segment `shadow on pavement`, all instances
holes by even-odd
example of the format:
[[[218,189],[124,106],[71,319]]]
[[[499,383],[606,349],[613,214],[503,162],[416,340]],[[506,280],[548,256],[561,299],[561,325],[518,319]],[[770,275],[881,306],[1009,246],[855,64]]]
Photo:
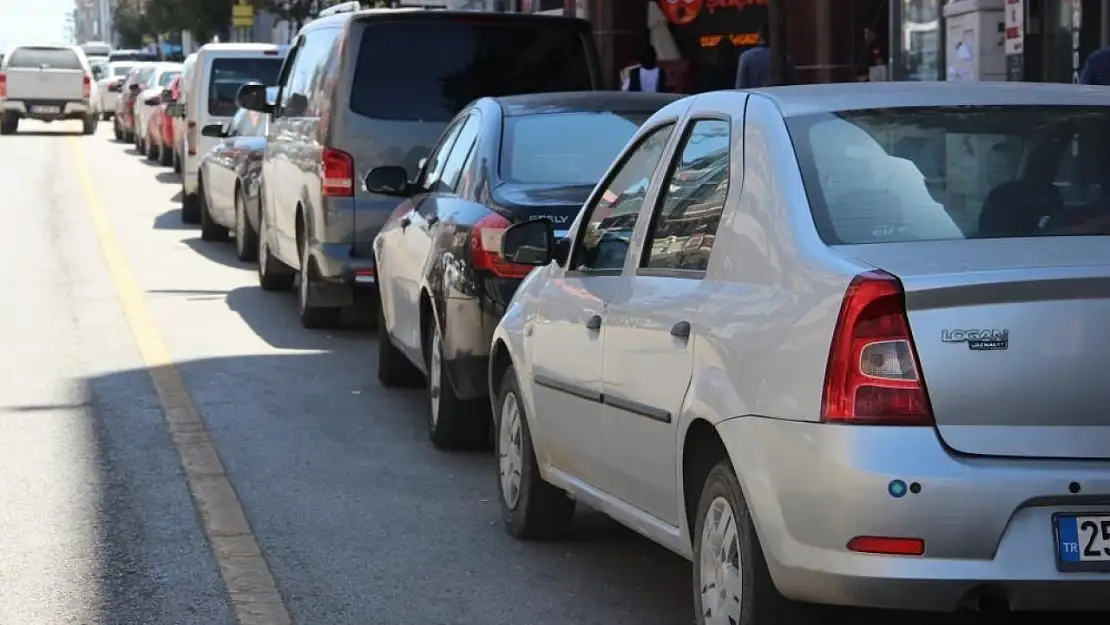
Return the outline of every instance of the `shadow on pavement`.
[[[153,224],[153,228],[167,230],[195,230],[197,226],[181,222],[181,215],[180,208],[175,208],[161,214],[154,219]]]
[[[155,177],[156,181],[166,184],[180,184],[181,180],[180,176],[172,171],[172,170],[159,172]]]
[[[256,286],[236,288],[227,293],[226,301],[228,308],[238,314],[256,334],[274,348],[301,350],[333,350],[339,344],[349,345],[351,341],[356,341],[362,354],[360,365],[370,363],[374,353],[370,347],[364,344],[376,336],[376,330],[345,327],[329,330],[307,330],[301,326],[297,313],[297,304],[295,292],[267,292]]]
[[[208,260],[227,266],[243,269],[253,269],[254,265],[237,259],[234,252],[234,243],[230,239],[225,242],[216,242],[204,241],[199,236],[181,240],[186,245]],[[170,211],[178,215],[178,223],[180,223],[180,211]]]

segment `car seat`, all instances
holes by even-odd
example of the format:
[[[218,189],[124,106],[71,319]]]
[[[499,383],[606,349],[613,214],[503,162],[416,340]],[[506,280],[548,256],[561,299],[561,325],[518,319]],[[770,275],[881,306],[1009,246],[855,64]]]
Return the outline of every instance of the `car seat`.
[[[980,211],[977,236],[983,238],[1032,236],[1044,218],[1054,215],[1063,209],[1064,203],[1059,189],[1054,184],[1022,180],[1014,180],[1000,185],[990,191]]]

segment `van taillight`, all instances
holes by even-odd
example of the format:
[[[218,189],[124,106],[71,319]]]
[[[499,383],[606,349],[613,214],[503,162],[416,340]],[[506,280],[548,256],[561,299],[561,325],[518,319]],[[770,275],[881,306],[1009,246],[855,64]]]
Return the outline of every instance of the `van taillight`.
[[[473,225],[470,235],[470,243],[473,269],[489,271],[500,278],[525,278],[531,271],[534,266],[517,264],[505,261],[501,251],[501,243],[505,231],[511,224],[508,219],[497,213],[491,213]]]
[[[4,98],[7,97],[7,79],[6,74],[0,72],[0,98]]]
[[[933,419],[915,347],[910,332],[901,282],[895,277],[880,270],[858,274],[851,282],[844,297],[833,336],[826,372],[821,414],[823,422],[872,425],[932,425]]]
[[[323,148],[322,153],[322,170],[321,174],[322,194],[327,197],[352,197],[354,193],[354,159],[350,154],[333,148]]]
[[[82,97],[87,99],[91,96],[92,84],[92,79],[90,75],[87,74],[83,76],[83,93]]]
[[[196,145],[197,141],[197,123],[191,120],[187,122],[186,137],[187,151],[188,155],[193,156],[197,155],[197,149]]]

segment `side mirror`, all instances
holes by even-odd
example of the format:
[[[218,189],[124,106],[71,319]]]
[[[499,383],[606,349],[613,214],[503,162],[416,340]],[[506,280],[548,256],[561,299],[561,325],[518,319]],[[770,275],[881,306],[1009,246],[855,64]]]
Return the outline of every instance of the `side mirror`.
[[[91,72],[94,79],[99,80],[104,76],[104,72],[102,67],[98,66],[94,66]]]
[[[538,266],[548,265],[555,257],[555,250],[556,244],[553,226],[551,221],[546,219],[539,219],[516,224],[508,228],[503,235],[501,247],[502,255],[506,260],[515,264]]]
[[[129,85],[129,91],[133,94],[138,94],[141,90],[141,89],[140,85],[133,83]]]
[[[161,93],[159,98],[161,103],[169,103],[173,102],[173,95],[171,89],[164,89]]]
[[[201,133],[202,136],[214,138],[224,138],[227,136],[225,132],[222,124],[208,124],[202,128]]]
[[[107,88],[109,92],[118,93],[121,88],[121,83],[116,81],[108,83]]]
[[[371,193],[399,197],[407,197],[412,195],[412,189],[409,183],[407,171],[403,167],[390,165],[377,167],[367,173],[364,180],[364,188]]]
[[[239,89],[236,96],[236,104],[240,107],[249,110],[264,113],[271,113],[274,107],[267,102],[266,93],[266,87],[260,83],[254,82],[243,84]]]
[[[147,98],[144,102],[148,106],[157,106],[161,102],[160,98],[156,97]]]

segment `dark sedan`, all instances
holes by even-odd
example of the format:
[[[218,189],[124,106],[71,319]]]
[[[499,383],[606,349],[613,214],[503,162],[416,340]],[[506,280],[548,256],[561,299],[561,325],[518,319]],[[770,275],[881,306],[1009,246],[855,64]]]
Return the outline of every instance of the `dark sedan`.
[[[226,241],[233,231],[237,258],[243,261],[256,261],[258,242],[257,237],[259,218],[259,178],[262,157],[265,150],[269,115],[240,108],[226,128],[221,124],[213,124],[200,129],[203,136],[223,138],[202,160],[198,170],[198,195],[200,203],[201,237],[207,241]],[[267,97],[272,103],[275,98],[277,87],[268,87]]]
[[[369,191],[404,198],[374,242],[380,297],[378,376],[383,386],[426,384],[431,396],[429,435],[439,448],[464,448],[485,445],[489,433],[488,358],[491,335],[513,294],[532,267],[508,263],[500,254],[500,241],[505,229],[517,222],[545,217],[565,231],[612,161],[645,119],[680,96],[649,93],[592,92],[481,98],[470,105],[451,122],[414,182],[408,181],[404,168],[388,166],[369,171],[364,182]]]

